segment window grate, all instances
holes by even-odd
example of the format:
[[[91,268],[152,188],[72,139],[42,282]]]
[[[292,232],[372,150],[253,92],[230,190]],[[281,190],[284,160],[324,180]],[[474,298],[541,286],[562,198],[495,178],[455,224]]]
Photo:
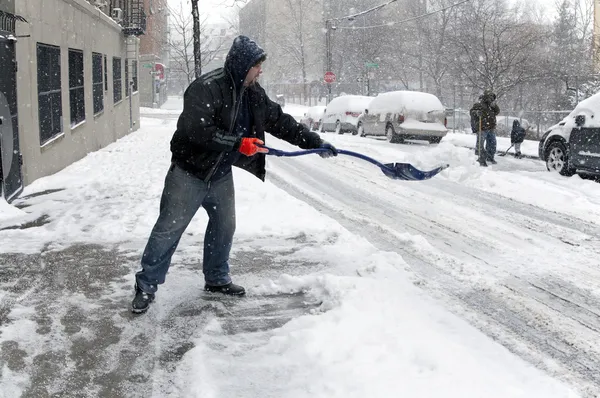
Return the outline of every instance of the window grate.
[[[71,127],[85,120],[85,107],[84,84],[84,59],[82,50],[69,49],[69,80],[70,114]]]
[[[103,58],[102,54],[98,53],[92,53],[92,67],[93,89],[93,110],[94,114],[97,114],[104,110],[103,85]]]
[[[113,57],[113,96],[114,104],[122,100],[122,77],[121,58],[117,57]]]
[[[37,65],[38,87],[38,107],[39,115],[40,143],[43,144],[62,132],[62,107],[61,76],[60,47],[37,43]]]

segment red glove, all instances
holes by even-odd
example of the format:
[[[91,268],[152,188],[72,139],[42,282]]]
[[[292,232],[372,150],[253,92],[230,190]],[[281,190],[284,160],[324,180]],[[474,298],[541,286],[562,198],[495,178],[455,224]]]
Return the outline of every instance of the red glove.
[[[252,156],[258,153],[268,153],[268,149],[257,146],[257,144],[264,144],[264,142],[257,138],[242,138],[240,146],[238,150],[241,153],[247,156]]]

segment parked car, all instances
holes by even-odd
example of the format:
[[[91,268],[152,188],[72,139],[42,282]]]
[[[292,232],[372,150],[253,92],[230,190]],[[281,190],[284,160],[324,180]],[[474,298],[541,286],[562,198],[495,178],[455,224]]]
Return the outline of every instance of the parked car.
[[[324,106],[315,106],[308,108],[302,119],[299,121],[311,130],[319,130],[323,119],[326,107]]]
[[[432,143],[439,143],[443,137],[447,134],[445,108],[435,95],[427,93],[408,91],[395,91],[381,94],[374,99],[361,117],[361,136],[374,135],[386,135],[389,141],[393,143],[402,142],[406,139],[413,139],[426,140]]]
[[[539,144],[539,158],[545,160],[548,171],[554,171],[566,176],[570,176],[578,172],[585,173],[600,174],[600,92],[591,97],[580,102],[570,114],[559,123],[551,127],[542,137]]]
[[[327,106],[324,115],[322,126],[322,131],[334,131],[339,134],[346,132],[350,132],[354,135],[358,134],[359,124],[359,117],[373,99],[373,97],[353,95],[343,95],[333,99]]]

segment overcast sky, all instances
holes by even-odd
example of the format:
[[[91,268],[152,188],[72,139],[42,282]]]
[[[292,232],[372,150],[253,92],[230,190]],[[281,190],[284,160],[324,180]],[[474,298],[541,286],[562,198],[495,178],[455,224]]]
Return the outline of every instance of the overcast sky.
[[[245,4],[250,0],[199,0],[199,9],[201,14],[208,16],[210,21],[218,21],[222,15],[229,16],[235,13],[234,4]],[[528,0],[526,5],[530,7],[532,6],[541,9],[545,18],[553,19],[556,15],[556,7],[553,0]],[[168,0],[169,6],[179,8],[179,4],[183,3],[185,8],[190,8],[190,0]],[[515,3],[522,0],[509,0],[509,3]]]

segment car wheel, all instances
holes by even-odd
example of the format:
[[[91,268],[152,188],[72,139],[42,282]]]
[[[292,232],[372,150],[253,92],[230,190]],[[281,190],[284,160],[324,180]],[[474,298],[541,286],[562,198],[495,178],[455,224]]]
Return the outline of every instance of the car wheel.
[[[443,137],[431,137],[427,139],[430,144],[439,144],[441,142],[442,138]]]
[[[549,171],[555,171],[562,175],[567,176],[571,176],[575,174],[575,170],[569,167],[568,158],[568,154],[566,146],[560,141],[556,141],[551,143],[548,147],[546,151],[546,166]]]
[[[338,121],[336,122],[335,133],[338,134],[343,134],[341,127],[341,123]]]
[[[403,142],[402,138],[397,134],[396,134],[393,126],[392,125],[388,125],[386,129],[386,136],[389,142],[392,143],[396,143]]]

